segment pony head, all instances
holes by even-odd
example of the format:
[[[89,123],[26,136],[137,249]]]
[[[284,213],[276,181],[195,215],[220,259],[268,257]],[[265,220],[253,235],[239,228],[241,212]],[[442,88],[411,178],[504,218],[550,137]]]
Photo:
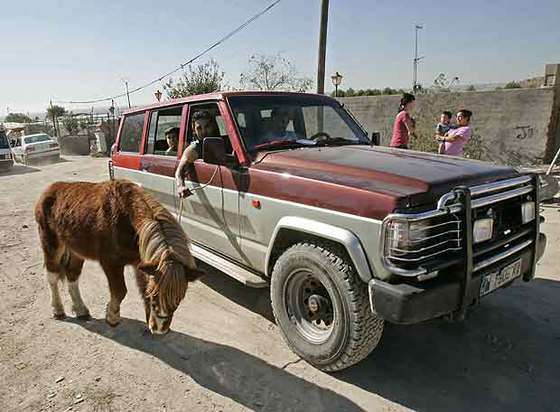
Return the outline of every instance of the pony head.
[[[197,268],[190,267],[170,257],[164,257],[158,262],[142,262],[137,267],[138,284],[141,285],[145,308],[147,325],[152,334],[164,334],[169,331],[174,313],[185,296],[189,282],[193,282],[205,274]]]

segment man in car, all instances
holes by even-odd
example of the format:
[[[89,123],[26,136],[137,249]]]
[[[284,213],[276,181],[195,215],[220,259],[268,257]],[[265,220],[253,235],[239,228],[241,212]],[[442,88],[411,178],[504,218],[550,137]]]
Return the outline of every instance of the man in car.
[[[192,193],[185,185],[184,177],[187,170],[194,162],[196,160],[202,157],[202,149],[203,141],[205,137],[215,136],[219,134],[215,120],[211,114],[205,110],[199,110],[192,117],[192,130],[194,139],[187,147],[184,151],[176,171],[175,176],[177,187],[177,191],[180,197],[186,197],[191,195]]]
[[[296,134],[292,131],[287,131],[286,129],[292,117],[292,113],[290,109],[285,107],[277,107],[272,110],[271,115],[271,121],[269,129],[264,136],[264,142],[272,141],[277,140],[292,139],[296,139]]]
[[[179,133],[179,128],[177,127],[171,127],[166,130],[165,131],[165,136],[168,146],[169,146],[165,153],[167,155],[176,155],[178,149]]]

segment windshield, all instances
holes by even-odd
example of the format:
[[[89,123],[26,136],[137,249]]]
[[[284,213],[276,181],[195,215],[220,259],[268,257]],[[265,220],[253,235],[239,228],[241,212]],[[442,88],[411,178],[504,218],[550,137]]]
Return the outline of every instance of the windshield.
[[[24,140],[25,144],[27,144],[43,142],[52,140],[51,137],[45,134],[39,134],[41,135],[36,135],[25,137],[24,136]]]
[[[363,131],[349,115],[334,101],[330,101],[310,95],[308,96],[233,96],[228,99],[239,131],[248,151],[253,152],[263,150],[322,145],[369,144],[369,140]]]
[[[0,149],[9,149],[9,146],[7,138],[4,131],[0,131]]]

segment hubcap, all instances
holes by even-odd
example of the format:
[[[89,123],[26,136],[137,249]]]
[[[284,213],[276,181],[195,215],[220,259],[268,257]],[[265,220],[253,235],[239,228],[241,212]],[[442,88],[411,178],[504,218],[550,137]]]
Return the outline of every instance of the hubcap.
[[[305,270],[300,270],[292,273],[286,285],[284,297],[289,318],[300,335],[310,342],[317,344],[325,342],[331,334],[333,329],[334,313],[331,297],[322,282],[312,272]]]

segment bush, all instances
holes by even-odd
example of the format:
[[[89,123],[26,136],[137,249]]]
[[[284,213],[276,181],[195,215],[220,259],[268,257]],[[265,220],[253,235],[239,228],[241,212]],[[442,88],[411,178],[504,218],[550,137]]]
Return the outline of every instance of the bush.
[[[72,112],[70,112],[69,115],[63,118],[62,123],[63,125],[70,135],[75,135],[78,133],[79,127],[80,129],[78,120],[74,117]]]
[[[517,89],[521,88],[521,87],[520,83],[516,82],[517,81],[512,81],[508,83],[504,86],[504,89]]]
[[[388,87],[387,87],[383,89],[382,94],[385,95],[395,95],[399,93],[398,90]]]
[[[25,123],[31,123],[33,120],[28,116],[22,113],[10,113],[5,117],[4,122]]]

